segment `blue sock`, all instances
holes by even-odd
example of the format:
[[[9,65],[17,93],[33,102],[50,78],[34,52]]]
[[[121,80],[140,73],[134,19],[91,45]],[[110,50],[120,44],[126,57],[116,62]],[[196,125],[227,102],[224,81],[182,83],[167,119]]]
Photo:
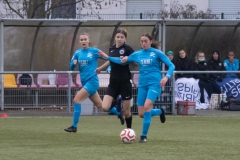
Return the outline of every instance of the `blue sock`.
[[[77,103],[75,103],[74,106],[73,121],[72,126],[77,127],[78,122],[79,122],[81,111],[81,104]]]
[[[151,109],[151,116],[154,117],[152,116],[157,116],[161,114],[162,114],[162,113],[161,109]]]
[[[147,112],[144,112],[144,117],[142,123],[142,135],[140,136],[147,136],[148,131],[151,123],[151,111]]]
[[[120,113],[120,112],[117,111],[116,107],[114,107],[110,109],[109,112],[115,115],[118,115],[119,117]]]

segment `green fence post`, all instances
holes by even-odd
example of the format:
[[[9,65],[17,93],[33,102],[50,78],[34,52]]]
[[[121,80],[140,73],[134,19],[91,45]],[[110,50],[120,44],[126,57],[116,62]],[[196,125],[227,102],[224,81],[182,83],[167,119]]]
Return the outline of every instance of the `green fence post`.
[[[142,19],[142,13],[140,13],[140,19]]]
[[[224,13],[221,13],[221,19],[224,19]]]

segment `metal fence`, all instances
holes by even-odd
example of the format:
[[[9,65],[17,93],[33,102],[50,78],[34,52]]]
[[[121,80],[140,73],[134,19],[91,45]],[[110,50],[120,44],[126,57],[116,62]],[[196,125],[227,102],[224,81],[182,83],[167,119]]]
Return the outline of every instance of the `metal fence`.
[[[240,19],[240,14],[227,14],[223,13],[219,14],[208,14],[204,13],[192,14],[183,15],[185,14],[174,15],[161,13],[155,13],[149,12],[149,13],[129,14],[76,14],[76,17],[69,17],[69,15],[59,15],[61,14],[55,15],[57,14],[50,16],[52,17],[46,19],[78,19],[105,20],[109,20],[109,19],[113,20],[132,19],[162,19],[166,18],[171,19]],[[12,14],[2,14],[1,13],[0,18],[22,18],[18,16],[20,15],[10,13]],[[34,18],[37,19],[43,19],[43,17],[38,17],[40,18]],[[23,16],[25,20],[26,18],[27,20],[27,16]],[[53,17],[55,18],[50,18]]]
[[[79,73],[76,71],[55,71],[57,72],[49,71],[42,71],[16,72],[5,72],[0,72],[1,76],[1,92],[0,96],[1,112],[10,113],[20,115],[70,115],[73,111],[73,99],[75,95],[82,87],[80,81]],[[181,73],[182,74],[186,74],[190,73],[195,74],[199,74],[203,71],[174,71],[172,78],[168,82],[162,89],[162,92],[154,104],[154,108],[159,108],[161,107],[165,109],[166,113],[170,114],[174,114],[175,108],[174,90],[175,86],[175,74]],[[88,99],[82,102],[82,115],[105,114],[101,111],[98,111],[92,102]],[[133,114],[137,114],[137,88],[138,79],[133,75],[137,75],[140,73],[137,71],[132,71],[133,101],[131,111]],[[105,95],[106,89],[109,83],[109,74],[106,72],[102,72],[98,75],[100,86],[98,92],[101,98]],[[25,73],[32,75],[32,81],[31,85],[20,85],[20,76]],[[240,71],[205,71],[205,73],[212,73],[216,74],[225,73],[240,73]],[[161,72],[166,74],[166,71]]]
[[[21,85],[20,83],[21,75],[26,72],[11,72],[6,73],[2,74],[2,78],[1,85],[3,86],[1,90],[1,112],[10,113],[20,115],[40,115],[70,115],[73,110],[73,99],[75,95],[81,88],[81,84],[78,76],[78,72],[65,71],[67,72],[59,71],[54,72],[27,72],[29,74],[32,76],[32,81],[31,85]],[[162,92],[161,97],[158,98],[154,105],[155,108],[163,107],[167,113],[172,113],[172,105],[173,99],[171,94],[172,88],[171,82],[169,82]],[[103,114],[105,113],[101,111],[98,111],[92,102],[87,98],[82,104],[82,115]],[[101,76],[109,73],[102,72],[99,77],[100,86],[98,92],[102,100],[109,82],[109,76]],[[137,97],[137,87],[135,84],[138,79],[133,79],[133,98],[132,100],[133,104],[131,110],[133,114],[137,114],[137,107],[136,103]],[[134,72],[133,75],[139,72]]]

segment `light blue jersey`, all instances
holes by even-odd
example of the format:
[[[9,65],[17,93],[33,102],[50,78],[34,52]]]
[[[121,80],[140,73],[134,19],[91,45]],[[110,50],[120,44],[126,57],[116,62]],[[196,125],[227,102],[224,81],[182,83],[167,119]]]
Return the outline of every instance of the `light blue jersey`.
[[[233,63],[230,63],[229,59],[224,60],[224,66],[226,70],[227,71],[238,71],[239,67],[239,60],[234,58],[234,59]],[[226,76],[226,77],[233,78],[237,78],[237,77],[236,73],[227,73]]]
[[[162,78],[161,72],[162,68],[161,64],[164,63],[169,67],[167,74],[165,76],[169,79],[172,75],[175,68],[175,67],[173,64],[165,54],[161,51],[152,47],[147,50],[142,49],[135,52],[131,54],[128,58],[127,62],[129,63],[133,62],[137,62],[139,66],[139,74],[140,72],[139,81],[139,86],[137,87],[142,87],[157,84],[155,85],[159,85]],[[113,62],[116,63],[121,64],[121,63],[120,59],[112,58],[114,57],[109,57],[108,59]]]
[[[76,65],[74,65],[74,60],[77,60],[79,68],[81,79],[82,82],[85,82],[92,77],[97,76],[96,72],[95,74],[95,70],[98,66],[98,64],[97,59],[101,57],[99,55],[98,53],[100,50],[96,48],[90,47],[86,49],[78,49],[74,54],[71,60],[70,65],[70,69],[73,70],[75,69]]]

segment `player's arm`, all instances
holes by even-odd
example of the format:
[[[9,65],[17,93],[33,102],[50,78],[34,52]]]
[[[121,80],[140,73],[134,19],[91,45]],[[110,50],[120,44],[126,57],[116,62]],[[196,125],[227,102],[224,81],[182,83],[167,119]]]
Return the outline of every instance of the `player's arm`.
[[[224,60],[223,64],[224,62],[224,68],[228,71],[229,70],[228,65],[227,59],[225,60]]]
[[[108,57],[107,59],[112,62],[117,64],[124,65],[129,64],[127,62],[123,62],[122,59],[109,56]],[[124,58],[123,57],[123,59],[124,59]]]
[[[70,66],[69,64],[70,68],[70,70],[74,70],[76,66],[78,58],[77,54],[78,55],[79,54],[75,53],[72,58],[70,62]]]
[[[239,60],[237,59],[235,59],[235,70],[238,71],[239,69]]]
[[[118,64],[125,65],[136,61],[135,55],[137,54],[134,53],[129,56],[126,56],[121,59],[116,58],[108,56],[108,60],[110,60],[110,61]]]
[[[168,57],[162,52],[159,54],[158,53],[160,60],[164,63],[166,63],[164,64],[168,66],[168,71],[165,76],[165,77],[169,79],[172,75],[175,68],[174,64],[170,61]]]
[[[106,62],[101,66],[96,69],[95,72],[99,74],[101,70],[102,70],[110,65],[110,62],[108,61]]]

